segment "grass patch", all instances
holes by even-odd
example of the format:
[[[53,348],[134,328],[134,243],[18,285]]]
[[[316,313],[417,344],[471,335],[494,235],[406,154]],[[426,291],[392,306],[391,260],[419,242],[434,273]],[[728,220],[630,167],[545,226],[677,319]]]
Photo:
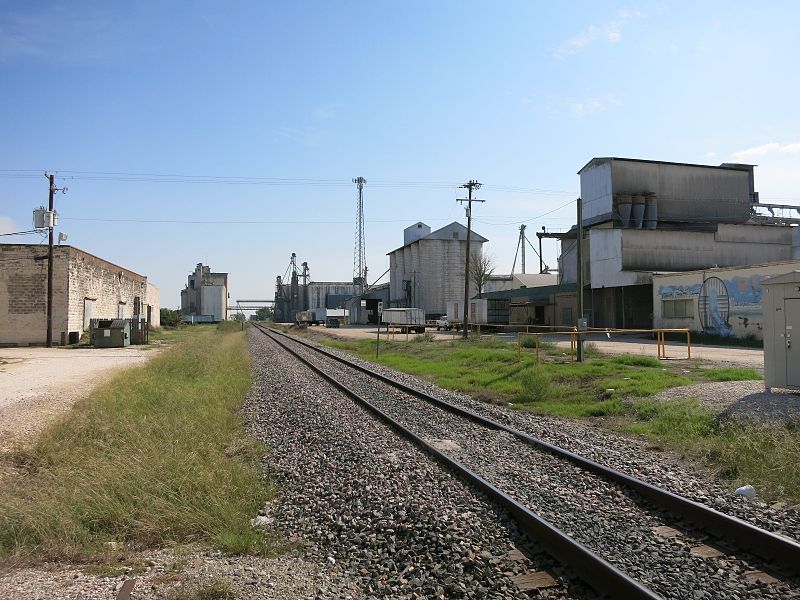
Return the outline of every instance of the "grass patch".
[[[734,485],[753,484],[760,496],[800,502],[800,426],[720,424],[715,412],[702,407],[696,400],[653,401],[651,396],[671,387],[713,381],[760,380],[762,376],[753,369],[734,367],[704,370],[699,362],[660,361],[653,357],[630,355],[591,358],[583,363],[570,362],[559,350],[541,363],[535,363],[532,349],[523,350],[521,362],[516,361],[516,345],[472,339],[427,344],[382,343],[379,362],[429,380],[443,387],[471,394],[475,398],[497,404],[511,403],[517,409],[572,418],[602,417],[607,426],[648,439],[656,446],[671,449],[695,459],[703,460]],[[370,360],[374,360],[374,340],[353,341],[326,339],[322,343],[348,351]]]
[[[24,474],[6,479],[0,495],[0,559],[44,559],[91,560],[101,556],[104,541],[126,542],[138,548],[203,540],[228,553],[272,552],[275,542],[250,527],[249,520],[272,492],[258,465],[265,448],[244,437],[239,410],[251,379],[246,341],[242,332],[226,333],[228,327],[201,326],[175,330],[174,343],[143,367],[126,370],[110,379],[44,431],[33,448],[17,458]]]
[[[177,589],[171,590],[167,596],[167,600],[226,600],[234,598],[234,594],[231,590],[231,584],[230,580],[223,578],[218,578],[206,583],[194,586],[188,586],[181,584]]]
[[[709,380],[718,382],[729,381],[763,380],[763,376],[754,369],[742,367],[726,367],[715,369],[707,369],[703,371],[703,376]]]
[[[796,424],[751,424],[719,422],[715,412],[704,408],[694,398],[669,402],[656,402],[649,400],[639,400],[632,403],[632,419],[618,426],[622,430],[640,435],[657,444],[678,451],[687,456],[703,459],[715,469],[719,476],[732,481],[732,486],[752,484],[760,496],[769,499],[785,499],[795,503],[800,502],[800,430]]]
[[[661,363],[658,359],[648,356],[624,354],[623,355],[614,357],[612,360],[616,363],[624,365],[633,366],[661,368]]]

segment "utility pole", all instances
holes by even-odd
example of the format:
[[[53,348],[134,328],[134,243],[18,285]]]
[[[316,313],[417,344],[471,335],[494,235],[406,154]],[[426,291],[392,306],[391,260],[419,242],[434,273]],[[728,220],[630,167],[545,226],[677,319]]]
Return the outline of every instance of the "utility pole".
[[[521,262],[522,274],[526,274],[526,262],[525,249],[526,235],[525,233],[526,227],[525,223],[520,226],[520,241],[522,253],[521,256]]]
[[[48,223],[49,234],[48,253],[48,273],[47,296],[47,320],[46,343],[47,348],[52,347],[52,331],[53,313],[52,309],[53,299],[53,282],[54,260],[54,228],[56,221],[56,214],[54,208],[54,197],[56,190],[66,194],[67,188],[55,188],[55,175],[44,173],[49,182]]]
[[[577,297],[578,319],[577,350],[577,359],[580,363],[584,361],[584,339],[583,330],[584,300],[583,296],[584,278],[582,250],[583,230],[582,207],[582,198],[577,198],[577,246],[576,250],[577,270]]]
[[[484,202],[486,201],[472,198],[473,191],[480,188],[481,184],[475,180],[470,180],[469,182],[459,187],[468,189],[468,199],[456,199],[461,203],[467,202],[466,212],[468,224],[467,227],[466,250],[465,265],[465,284],[463,314],[463,336],[466,340],[468,336],[469,297],[469,269],[470,253],[471,231],[471,219],[472,215],[471,208],[472,202]]]

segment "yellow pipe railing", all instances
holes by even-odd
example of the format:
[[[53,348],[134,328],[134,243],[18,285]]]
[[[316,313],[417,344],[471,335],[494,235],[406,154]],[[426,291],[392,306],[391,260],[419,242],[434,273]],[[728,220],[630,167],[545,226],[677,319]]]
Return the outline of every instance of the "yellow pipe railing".
[[[608,328],[591,328],[580,331],[573,328],[555,332],[531,333],[527,331],[523,332],[517,332],[516,344],[517,348],[517,362],[521,362],[522,337],[529,336],[535,338],[535,357],[538,364],[540,356],[540,336],[570,335],[570,357],[575,361],[578,340],[578,336],[583,336],[584,340],[587,334],[607,333],[605,334],[616,333],[620,334],[629,333],[656,333],[658,359],[667,359],[666,348],[666,333],[686,333],[687,359],[691,359],[691,333],[689,329],[630,329]]]

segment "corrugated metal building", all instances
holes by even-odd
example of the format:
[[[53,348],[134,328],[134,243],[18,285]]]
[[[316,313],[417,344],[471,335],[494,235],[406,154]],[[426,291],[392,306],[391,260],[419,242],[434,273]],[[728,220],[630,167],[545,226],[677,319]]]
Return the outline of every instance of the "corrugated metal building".
[[[390,304],[394,307],[413,307],[422,308],[428,318],[445,314],[447,301],[464,296],[464,274],[467,228],[456,221],[433,232],[426,224],[419,222],[404,230],[404,245],[388,254],[390,261]],[[471,252],[479,253],[487,239],[473,231],[471,238]],[[470,283],[470,297],[477,293],[475,286]]]
[[[608,157],[593,159],[579,171],[584,224],[583,254],[585,279],[584,302],[590,325],[618,327],[651,327],[653,320],[652,276],[654,272],[690,270],[787,260],[791,257],[791,228],[785,224],[753,218],[753,206],[760,206],[754,184],[753,165],[727,164],[716,166]],[[561,242],[559,269],[562,282],[574,283],[576,279],[576,232],[575,228]]]
[[[489,300],[500,300],[505,299],[510,301],[509,312],[509,325],[569,326],[575,326],[575,317],[577,309],[576,284],[564,284],[504,290],[482,294],[482,298]]]

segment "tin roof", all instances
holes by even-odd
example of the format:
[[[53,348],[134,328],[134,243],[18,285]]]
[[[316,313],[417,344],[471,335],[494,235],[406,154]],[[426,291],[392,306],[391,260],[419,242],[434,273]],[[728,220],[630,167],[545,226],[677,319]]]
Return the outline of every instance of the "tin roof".
[[[618,157],[594,157],[579,170],[578,175],[589,167],[607,162],[618,161],[655,164],[659,164],[690,167],[719,169],[747,171],[751,171],[755,165],[740,163],[724,163],[720,165],[708,165],[700,164],[653,160]]]
[[[536,302],[547,301],[552,294],[559,293],[574,293],[576,289],[576,283],[566,283],[564,284],[521,288],[497,291],[482,294],[480,298],[487,299],[506,299],[510,300],[520,298],[524,298],[529,302]]]

